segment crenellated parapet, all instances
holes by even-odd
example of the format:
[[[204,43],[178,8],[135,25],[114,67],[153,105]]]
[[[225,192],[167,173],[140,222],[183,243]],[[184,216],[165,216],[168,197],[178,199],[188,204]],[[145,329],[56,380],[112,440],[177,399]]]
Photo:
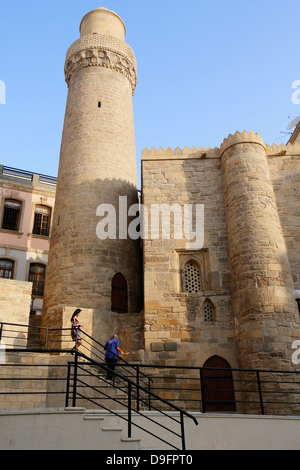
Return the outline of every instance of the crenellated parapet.
[[[229,148],[234,145],[241,144],[245,144],[249,143],[261,145],[265,150],[267,157],[271,157],[289,155],[300,155],[300,144],[298,143],[293,144],[289,143],[286,145],[282,143],[278,145],[274,143],[271,145],[265,144],[261,136],[253,131],[249,132],[245,130],[242,132],[237,131],[234,135],[230,134],[227,138],[224,139],[220,147],[220,156]]]
[[[174,149],[170,148],[164,149],[161,147],[157,149],[153,148],[149,149],[145,147],[142,152],[142,160],[149,160],[162,159],[160,160],[169,159],[204,159],[219,158],[219,153],[220,151],[218,147],[213,148],[209,147],[205,148],[201,147],[198,149],[195,147],[190,148],[186,147],[182,149],[178,147]]]
[[[265,147],[264,144],[263,140],[259,134],[252,131],[248,132],[244,130],[245,131],[241,132],[237,131],[234,135],[230,134],[229,135],[228,137],[224,139],[222,144],[220,148],[220,156],[222,156],[225,151],[234,145],[249,143],[254,144],[258,144],[262,146],[263,147]]]
[[[242,133],[238,131],[234,134],[229,134],[229,136],[223,140],[221,146],[212,148],[208,146],[207,148],[202,147],[198,148],[194,146],[190,148],[188,147],[181,148],[177,146],[174,150],[170,147],[164,149],[163,147],[147,149],[147,147],[142,150],[142,160],[194,159],[217,159],[221,157],[226,150],[235,145],[248,143],[257,144],[263,147],[267,157],[278,157],[288,155],[300,155],[300,144],[298,143],[293,144],[289,143],[286,145],[282,143],[278,145],[274,143],[271,145],[265,144],[261,136],[253,131],[248,132],[244,130]]]
[[[289,143],[286,145],[282,143],[279,145],[273,144],[270,146],[266,144],[265,149],[266,147],[266,153],[268,157],[278,157],[286,155],[300,155],[300,145],[298,142],[294,144]]]

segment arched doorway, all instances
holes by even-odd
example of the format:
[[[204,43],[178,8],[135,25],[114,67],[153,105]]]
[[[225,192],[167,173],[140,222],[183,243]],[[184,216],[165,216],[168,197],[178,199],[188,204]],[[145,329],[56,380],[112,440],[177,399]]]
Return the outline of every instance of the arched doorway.
[[[220,356],[213,356],[207,360],[203,366],[202,373],[202,382],[203,404],[203,412],[208,411],[236,411],[233,382],[231,368],[228,362]],[[213,368],[211,369],[204,369],[206,368]]]

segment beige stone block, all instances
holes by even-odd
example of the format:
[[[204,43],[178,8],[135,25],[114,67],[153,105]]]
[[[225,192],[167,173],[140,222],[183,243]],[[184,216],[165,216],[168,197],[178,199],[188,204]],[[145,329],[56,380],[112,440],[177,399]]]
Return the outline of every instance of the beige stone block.
[[[153,310],[157,310],[159,307],[160,302],[158,301],[153,300],[151,301],[147,301],[145,304],[145,309],[146,311]]]

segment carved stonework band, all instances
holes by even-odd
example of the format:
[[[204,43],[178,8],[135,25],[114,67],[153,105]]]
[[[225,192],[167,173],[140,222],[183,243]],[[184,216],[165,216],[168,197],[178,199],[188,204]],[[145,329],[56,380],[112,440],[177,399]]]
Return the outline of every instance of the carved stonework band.
[[[68,85],[72,76],[77,69],[93,66],[104,67],[112,69],[126,76],[130,82],[133,94],[137,83],[136,60],[132,49],[125,43],[115,38],[97,34],[93,34],[85,36],[74,43],[69,49],[67,53],[65,65],[65,78]]]

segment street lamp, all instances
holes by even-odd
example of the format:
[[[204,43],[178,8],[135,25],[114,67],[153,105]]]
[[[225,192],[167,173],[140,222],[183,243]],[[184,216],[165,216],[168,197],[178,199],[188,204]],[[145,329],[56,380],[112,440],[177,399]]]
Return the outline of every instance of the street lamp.
[[[300,290],[296,290],[292,293],[294,294],[294,298],[298,305],[298,310],[300,315]]]

